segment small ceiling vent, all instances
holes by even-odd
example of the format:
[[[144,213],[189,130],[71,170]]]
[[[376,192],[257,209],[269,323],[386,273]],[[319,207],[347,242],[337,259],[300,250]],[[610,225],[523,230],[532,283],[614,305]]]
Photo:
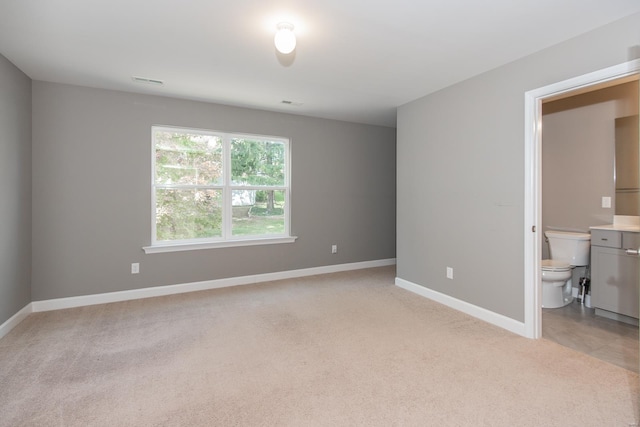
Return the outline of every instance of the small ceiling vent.
[[[161,80],[142,77],[137,76],[133,76],[132,79],[134,82],[148,84],[158,86],[163,86],[164,84],[165,83]]]
[[[296,106],[302,106],[303,104],[304,103],[298,102],[297,102],[289,100],[282,100],[281,103],[282,104]]]

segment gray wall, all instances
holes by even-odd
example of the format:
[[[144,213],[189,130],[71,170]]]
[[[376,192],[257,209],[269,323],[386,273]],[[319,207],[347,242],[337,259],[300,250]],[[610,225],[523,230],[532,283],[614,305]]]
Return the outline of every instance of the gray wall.
[[[400,107],[398,112],[397,239],[397,273],[398,277],[520,321],[524,320],[524,95],[527,91],[633,59],[630,55],[640,43],[640,13],[629,17],[455,85]],[[454,280],[445,279],[445,266],[454,267]]]
[[[395,257],[395,129],[173,99],[64,85],[35,81],[33,87],[33,301],[41,300],[298,269]],[[144,254],[141,248],[151,243],[151,126],[156,124],[283,136],[292,140],[292,234],[299,237],[296,243],[154,254]],[[140,275],[130,275],[131,262],[140,262]],[[331,244],[338,244],[338,254],[330,254]]]
[[[0,54],[0,325],[31,302],[31,142],[31,80]]]
[[[542,147],[542,220],[543,230],[553,229],[570,231],[589,232],[589,226],[611,224],[615,213],[615,187],[614,176],[615,144],[615,118],[638,114],[638,83],[637,81],[543,104]],[[604,195],[612,198],[612,208],[602,208],[601,199]],[[543,258],[548,258],[548,246],[543,243]]]

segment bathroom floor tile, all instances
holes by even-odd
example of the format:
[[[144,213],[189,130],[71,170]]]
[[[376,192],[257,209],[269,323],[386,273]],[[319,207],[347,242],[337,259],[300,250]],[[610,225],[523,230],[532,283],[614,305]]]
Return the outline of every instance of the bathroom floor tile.
[[[543,337],[562,345],[635,372],[640,372],[639,327],[594,315],[596,310],[584,306],[575,301],[564,307],[556,309],[543,309],[542,319],[542,333]]]

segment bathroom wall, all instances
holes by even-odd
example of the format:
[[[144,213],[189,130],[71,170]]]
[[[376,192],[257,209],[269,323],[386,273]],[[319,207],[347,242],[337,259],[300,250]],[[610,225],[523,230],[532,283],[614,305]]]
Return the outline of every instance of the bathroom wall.
[[[554,229],[568,231],[589,232],[589,226],[613,223],[615,208],[614,160],[615,156],[615,118],[638,114],[638,81],[627,83],[543,104],[542,137],[542,230]],[[603,196],[612,197],[612,208],[603,208],[601,201]],[[543,258],[549,258],[548,245],[543,243]]]
[[[31,302],[31,122],[31,79],[0,54],[0,326]]]

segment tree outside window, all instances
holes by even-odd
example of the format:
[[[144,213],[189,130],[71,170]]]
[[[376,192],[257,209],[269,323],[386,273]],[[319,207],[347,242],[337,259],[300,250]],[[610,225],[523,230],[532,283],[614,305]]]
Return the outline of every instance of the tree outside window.
[[[153,193],[155,209],[154,242],[214,241],[281,236],[289,236],[289,223],[288,206],[289,192],[288,171],[289,143],[288,139],[259,136],[250,136],[195,130],[153,127],[154,156],[154,172]]]

